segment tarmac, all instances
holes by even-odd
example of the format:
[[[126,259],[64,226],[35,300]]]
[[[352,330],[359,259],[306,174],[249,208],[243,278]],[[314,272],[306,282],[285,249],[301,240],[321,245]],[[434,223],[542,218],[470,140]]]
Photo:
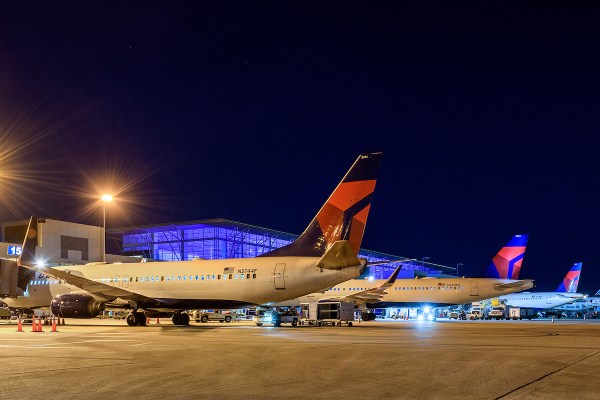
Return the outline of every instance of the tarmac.
[[[44,332],[31,333],[31,325],[23,325],[24,332],[16,332],[17,324],[0,323],[0,400],[14,400],[47,398],[54,399],[380,399],[598,399],[600,395],[600,320],[476,321],[379,321],[356,323],[352,327],[308,326],[257,327],[248,322],[192,324],[188,327],[174,327],[167,318],[144,327],[128,327],[123,320],[67,320],[67,326],[58,326],[57,334],[44,325]]]

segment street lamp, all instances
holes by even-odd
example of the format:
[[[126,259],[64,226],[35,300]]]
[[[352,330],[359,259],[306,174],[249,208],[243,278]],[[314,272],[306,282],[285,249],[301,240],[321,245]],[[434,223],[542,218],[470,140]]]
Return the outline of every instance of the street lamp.
[[[457,263],[456,268],[456,274],[457,278],[459,276],[458,272],[459,268],[459,266],[463,266],[463,263]]]
[[[106,243],[106,204],[113,201],[113,196],[109,194],[105,194],[101,196],[101,198],[103,206],[103,237],[102,258],[103,262],[106,262],[106,251],[105,247]]]

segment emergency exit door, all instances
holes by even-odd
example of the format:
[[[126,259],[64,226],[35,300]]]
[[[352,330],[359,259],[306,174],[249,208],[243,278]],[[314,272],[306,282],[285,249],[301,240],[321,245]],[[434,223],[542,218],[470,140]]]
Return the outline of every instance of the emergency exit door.
[[[479,296],[478,281],[479,280],[471,280],[470,295],[473,296]]]
[[[275,265],[274,277],[274,281],[275,289],[285,289],[285,282],[284,277],[286,264],[284,263],[279,263]]]

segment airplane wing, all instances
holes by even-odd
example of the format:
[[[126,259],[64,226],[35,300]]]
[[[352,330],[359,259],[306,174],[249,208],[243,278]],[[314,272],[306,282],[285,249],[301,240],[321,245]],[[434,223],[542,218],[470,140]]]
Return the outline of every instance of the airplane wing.
[[[392,286],[396,279],[402,266],[398,266],[396,269],[388,279],[388,280],[379,286],[374,288],[368,289],[345,296],[335,298],[344,301],[349,301],[361,303],[368,302],[374,302],[378,301],[386,294],[385,290]]]
[[[48,267],[42,269],[30,267],[21,264],[23,267],[40,272],[54,278],[62,280],[67,283],[89,292],[90,294],[108,301],[120,298],[124,300],[128,300],[140,302],[157,302],[156,299],[148,297],[117,287],[112,286],[108,284],[89,279],[81,276],[79,271],[71,271],[67,269],[59,269]]]

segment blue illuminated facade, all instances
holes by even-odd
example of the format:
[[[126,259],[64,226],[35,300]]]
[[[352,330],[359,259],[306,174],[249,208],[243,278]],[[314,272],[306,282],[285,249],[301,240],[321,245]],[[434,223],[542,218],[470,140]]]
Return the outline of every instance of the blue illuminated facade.
[[[107,246],[113,247],[108,251],[131,256],[139,256],[156,260],[171,261],[191,260],[196,258],[207,259],[240,258],[254,257],[281,247],[295,240],[296,235],[222,219],[211,219],[171,224],[110,229],[107,233]],[[364,274],[379,279],[386,279],[398,264],[370,266]],[[415,262],[405,262],[402,269],[408,271],[414,276],[415,272],[424,275],[440,275],[440,270],[433,270]],[[399,259],[403,257],[366,250],[361,250],[359,256],[373,262]]]

